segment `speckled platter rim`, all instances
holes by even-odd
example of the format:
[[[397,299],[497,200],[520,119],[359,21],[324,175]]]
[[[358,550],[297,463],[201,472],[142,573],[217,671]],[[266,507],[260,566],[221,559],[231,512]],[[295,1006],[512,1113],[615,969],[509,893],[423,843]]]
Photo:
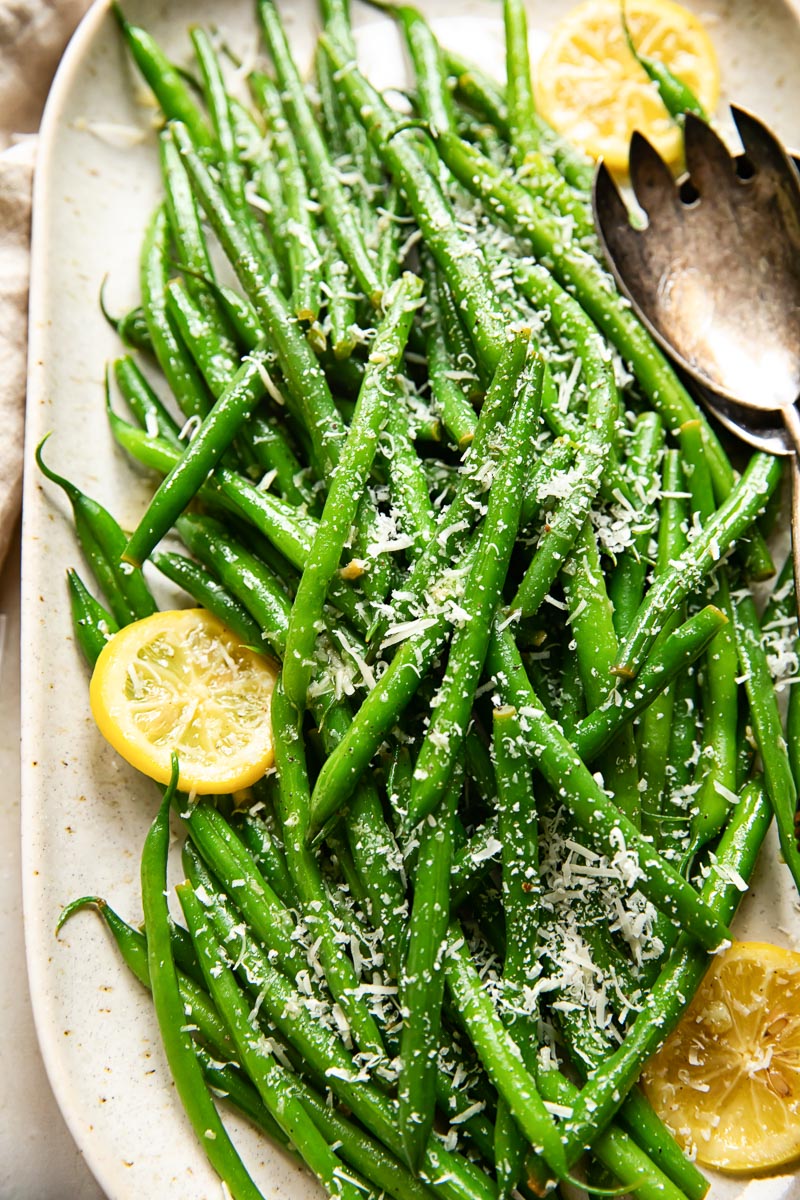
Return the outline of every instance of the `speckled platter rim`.
[[[23,547],[22,692],[23,876],[29,975],[37,1029],[50,1081],[71,1131],[109,1200],[131,1200],[142,1195],[197,1200],[223,1195],[178,1106],[162,1060],[150,1000],[120,964],[96,917],[78,916],[56,941],[53,929],[61,905],[86,891],[102,893],[131,920],[138,920],[138,853],[155,804],[152,788],[103,746],[88,714],[86,673],[71,637],[63,570],[80,562],[61,500],[28,468],[25,483]],[[123,524],[133,525],[145,499],[144,484],[128,473],[108,434],[102,407],[102,365],[120,347],[98,314],[96,299],[102,274],[110,270],[109,299],[121,310],[136,300],[134,264],[142,226],[156,187],[154,140],[125,149],[108,145],[87,128],[94,123],[146,123],[132,101],[133,82],[104,0],[90,9],[63,59],[43,121],[35,190],[26,466],[40,437],[53,430],[47,459],[112,509]],[[800,84],[789,72],[800,59],[800,24],[782,0],[712,0],[688,5],[710,18],[711,33],[720,50],[729,95],[763,115],[791,145],[800,146]],[[770,939],[800,949],[800,918],[785,876],[761,869],[738,925],[739,936]],[[430,0],[423,6],[451,33],[459,50],[498,63],[500,27],[487,21],[491,0],[460,3]],[[244,1155],[266,1195],[300,1200],[320,1192],[292,1162],[239,1125]],[[192,20],[220,19],[221,8],[207,0],[131,0],[130,15],[147,23],[177,53],[186,52],[183,31]],[[791,1173],[758,1180],[713,1179],[713,1200],[800,1200],[800,1177]],[[383,82],[398,83],[397,42],[381,19],[356,6],[373,78],[379,63]],[[292,39],[307,47],[313,25],[313,0],[296,0],[288,6]],[[531,17],[539,43],[555,14],[569,5],[539,0]],[[227,5],[220,23],[256,31],[249,4],[239,12]]]

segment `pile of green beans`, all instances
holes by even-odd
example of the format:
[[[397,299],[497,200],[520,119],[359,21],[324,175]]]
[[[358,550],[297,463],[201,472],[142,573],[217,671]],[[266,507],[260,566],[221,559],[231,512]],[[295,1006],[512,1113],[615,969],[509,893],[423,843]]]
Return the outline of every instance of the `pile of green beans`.
[[[276,766],[242,795],[197,799],[176,794],[177,762],[142,853],[143,933],[94,896],[73,902],[60,920],[93,903],[137,979],[152,992],[170,1072],[205,1153],[236,1200],[262,1196],[222,1122],[229,1104],[304,1163],[331,1195],[480,1200],[548,1194],[577,1172],[648,1200],[701,1200],[708,1185],[634,1086],[645,1061],[687,1007],[713,953],[726,944],[739,895],[774,814],[787,871],[800,884],[796,836],[798,689],[785,731],[750,583],[774,570],[758,521],[780,484],[780,461],[757,453],[739,476],[705,417],[617,292],[599,256],[590,217],[591,166],[534,112],[523,2],[506,0],[507,88],[442,49],[419,11],[392,6],[412,62],[411,116],[397,114],[358,69],[346,0],[323,0],[313,80],[305,85],[273,0],[257,0],[269,69],[251,72],[246,99],[216,38],[193,29],[194,65],[177,65],[115,6],[122,37],[165,117],[158,142],[164,193],[142,236],[140,305],[112,321],[126,347],[106,375],[106,404],[112,440],[155,480],[152,499],[132,532],[56,470],[58,444],[36,450],[41,471],[66,494],[99,599],[73,569],[67,579],[77,643],[91,667],[118,628],[156,612],[156,571],[281,666],[271,709]],[[166,887],[170,807],[184,830],[181,927],[168,916]],[[793,639],[790,571],[765,617]],[[238,283],[221,281],[224,258]]]

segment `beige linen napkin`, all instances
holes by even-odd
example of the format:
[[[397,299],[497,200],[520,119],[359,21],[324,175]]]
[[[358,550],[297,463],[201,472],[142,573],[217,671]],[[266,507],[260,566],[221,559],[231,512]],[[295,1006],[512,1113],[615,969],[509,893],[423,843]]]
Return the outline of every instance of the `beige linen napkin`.
[[[87,5],[87,0],[0,0],[0,197],[0,566],[5,556],[16,522],[21,494],[23,419],[25,394],[30,213],[30,198],[36,139],[31,133],[38,125],[51,78],[67,40]]]

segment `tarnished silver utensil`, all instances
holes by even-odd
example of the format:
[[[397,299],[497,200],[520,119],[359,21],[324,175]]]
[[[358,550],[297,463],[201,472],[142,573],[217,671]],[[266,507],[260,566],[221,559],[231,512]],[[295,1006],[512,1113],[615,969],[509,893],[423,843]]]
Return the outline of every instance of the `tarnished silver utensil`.
[[[700,386],[700,397],[726,428],[760,449],[792,456],[792,534],[796,594],[800,603],[800,415],[795,404],[800,394],[800,180],[791,158],[773,134],[751,113],[731,107],[745,154],[733,157],[715,132],[696,116],[686,114],[684,132],[687,177],[677,185],[665,163],[642,135],[634,133],[630,148],[630,183],[648,222],[644,229],[633,226],[626,206],[608,170],[601,163],[595,179],[593,202],[597,230],[617,282],[657,341]]]

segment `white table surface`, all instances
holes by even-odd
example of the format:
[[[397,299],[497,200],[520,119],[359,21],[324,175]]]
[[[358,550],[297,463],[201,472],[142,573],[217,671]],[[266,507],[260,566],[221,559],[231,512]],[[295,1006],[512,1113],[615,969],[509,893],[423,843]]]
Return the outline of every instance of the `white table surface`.
[[[104,1200],[104,1196],[79,1153],[53,1098],[38,1047],[29,998],[24,949],[19,853],[20,793],[19,769],[20,703],[19,638],[19,538],[18,534],[0,578],[0,839],[0,1019],[2,1058],[0,1077],[0,1199],[5,1200]]]

